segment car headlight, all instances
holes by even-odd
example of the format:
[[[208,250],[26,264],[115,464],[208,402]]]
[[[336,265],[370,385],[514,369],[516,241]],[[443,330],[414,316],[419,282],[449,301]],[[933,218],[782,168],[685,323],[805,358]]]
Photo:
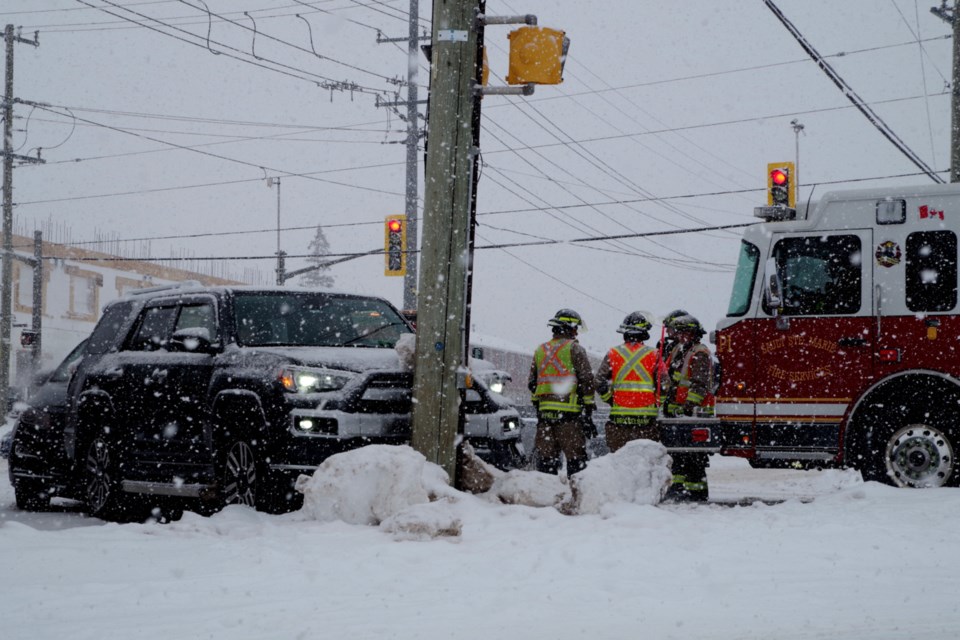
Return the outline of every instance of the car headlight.
[[[317,369],[291,368],[280,371],[279,379],[284,389],[290,392],[307,393],[330,391],[343,388],[352,377],[344,373]]]

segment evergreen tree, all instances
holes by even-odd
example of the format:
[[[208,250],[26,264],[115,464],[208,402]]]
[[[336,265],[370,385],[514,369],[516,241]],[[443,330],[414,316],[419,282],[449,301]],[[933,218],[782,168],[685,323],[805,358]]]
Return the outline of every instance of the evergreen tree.
[[[318,225],[313,239],[308,246],[308,252],[311,256],[306,259],[312,265],[319,265],[327,261],[330,251],[330,247],[321,225]],[[306,273],[301,276],[301,284],[307,287],[324,288],[329,289],[334,286],[334,277],[329,272],[330,267],[323,267]]]

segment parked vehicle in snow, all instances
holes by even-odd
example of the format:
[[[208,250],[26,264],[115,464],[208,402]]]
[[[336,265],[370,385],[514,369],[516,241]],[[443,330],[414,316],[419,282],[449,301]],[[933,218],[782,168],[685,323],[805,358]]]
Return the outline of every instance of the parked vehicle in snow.
[[[135,292],[108,305],[88,342],[67,390],[69,409],[62,450],[69,467],[65,481],[52,488],[54,494],[83,500],[92,514],[103,517],[138,517],[141,506],[159,503],[188,504],[203,511],[238,502],[276,513],[298,508],[300,497],[292,488],[298,474],[314,470],[328,455],[371,443],[403,443],[409,441],[412,373],[404,367],[393,345],[413,329],[389,302],[376,297],[316,291],[242,287],[202,287],[190,286]],[[478,383],[465,395],[465,436],[483,458],[504,468],[521,463],[519,414],[502,398]]]
[[[40,374],[29,396],[20,408],[10,438],[8,456],[8,472],[18,508],[28,510],[44,509],[49,503],[52,494],[65,484],[70,466],[63,445],[63,437],[69,402],[67,390],[69,380],[83,355],[87,341],[83,340],[55,369]]]
[[[725,454],[746,457],[756,466],[796,463],[819,465],[842,464],[860,469],[866,478],[906,487],[960,486],[960,467],[955,459],[960,448],[960,317],[958,313],[958,233],[960,229],[960,185],[949,184],[829,193],[818,202],[797,210],[772,207],[757,208],[765,222],[745,230],[727,317],[719,322],[714,341],[725,377],[717,395],[716,411]]]

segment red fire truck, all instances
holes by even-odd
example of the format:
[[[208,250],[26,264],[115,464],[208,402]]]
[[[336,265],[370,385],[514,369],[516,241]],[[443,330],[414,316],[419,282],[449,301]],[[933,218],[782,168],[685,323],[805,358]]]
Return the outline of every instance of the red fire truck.
[[[958,315],[958,234],[960,230],[960,183],[828,193],[815,203],[793,209],[781,206],[759,207],[755,213],[765,221],[745,231],[727,314],[713,337],[723,373],[716,409],[722,453],[748,458],[755,467],[801,463],[820,466],[843,465],[860,469],[865,478],[907,487],[960,486],[960,468],[954,458],[960,451],[960,319]]]

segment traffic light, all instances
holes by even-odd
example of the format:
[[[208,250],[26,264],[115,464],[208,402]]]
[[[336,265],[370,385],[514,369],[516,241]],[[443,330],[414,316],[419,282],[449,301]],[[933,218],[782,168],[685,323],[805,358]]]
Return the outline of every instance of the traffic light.
[[[509,70],[506,78],[508,85],[538,84],[553,85],[562,83],[562,73],[570,41],[563,31],[537,26],[524,26],[509,33],[510,46],[509,51]]]
[[[790,162],[768,163],[768,178],[767,185],[769,205],[795,208],[796,196],[795,171],[794,163]]]
[[[385,276],[402,276],[406,274],[406,216],[402,215],[388,216],[385,220],[385,242],[384,246],[385,258]]]

